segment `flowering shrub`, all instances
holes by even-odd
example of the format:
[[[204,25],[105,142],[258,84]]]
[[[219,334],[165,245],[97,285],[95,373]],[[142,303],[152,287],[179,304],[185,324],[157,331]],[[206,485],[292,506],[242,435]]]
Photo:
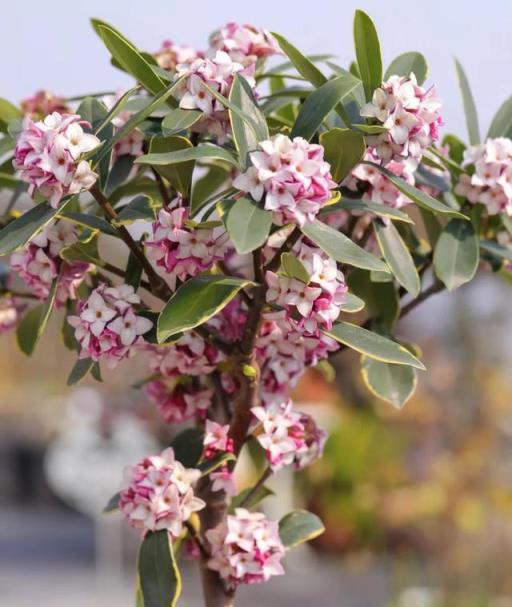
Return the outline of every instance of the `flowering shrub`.
[[[356,61],[347,70],[331,61],[314,63],[283,37],[249,25],[227,24],[210,37],[207,49],[199,50],[166,41],[155,54],[144,53],[111,26],[93,19],[94,28],[118,65],[135,79],[133,88],[101,97],[61,98],[43,91],[22,102],[20,109],[4,99],[0,104],[1,150],[7,157],[0,186],[14,191],[1,221],[0,255],[10,255],[8,276],[0,276],[0,332],[14,330],[21,349],[31,355],[55,307],[66,311],[65,343],[78,356],[67,383],[74,384],[89,374],[99,380],[101,367],[113,368],[135,354],[147,361],[148,374],[140,383],[167,425],[189,424],[159,456],[148,457],[127,472],[122,490],[111,501],[143,535],[139,560],[138,604],[153,607],[175,604],[179,593],[178,547],[199,558],[207,607],[233,606],[236,588],[282,574],[285,552],[323,532],[321,520],[304,510],[294,510],[275,523],[256,510],[269,493],[266,480],[283,468],[302,469],[321,456],[327,436],[309,413],[297,412],[289,394],[307,368],[319,365],[326,369],[332,356],[349,349],[361,355],[361,372],[372,393],[401,408],[415,389],[421,364],[414,346],[402,344],[397,321],[435,293],[460,287],[481,271],[510,272],[511,263],[512,137],[510,103],[505,103],[492,123],[486,141],[482,143],[465,77],[459,64],[471,146],[448,134],[440,143],[441,107],[433,85],[424,85],[428,66],[419,52],[398,56],[383,75],[378,37],[369,16],[357,10],[354,25]],[[240,488],[238,459],[249,443],[262,451],[266,464],[257,483]],[[126,260],[114,263],[108,255],[113,238],[125,250]],[[34,204],[22,213],[14,207],[25,190]],[[283,55],[290,61],[275,69],[267,64]]]

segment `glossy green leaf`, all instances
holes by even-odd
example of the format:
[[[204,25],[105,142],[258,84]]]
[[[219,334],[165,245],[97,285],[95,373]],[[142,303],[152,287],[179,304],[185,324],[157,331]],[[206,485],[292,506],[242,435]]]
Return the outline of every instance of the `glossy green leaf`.
[[[473,96],[470,88],[468,79],[462,66],[456,59],[455,61],[456,73],[462,97],[463,104],[469,138],[470,143],[474,145],[481,143],[477,112]]]
[[[331,175],[336,182],[341,182],[349,173],[363,158],[365,151],[365,143],[363,135],[353,130],[348,129],[334,128],[320,135],[320,143],[324,148],[324,157],[331,167]]]
[[[341,311],[347,313],[356,313],[364,309],[365,305],[364,300],[352,293],[345,293],[345,301],[341,305]]]
[[[71,200],[69,199],[60,204],[59,209],[55,209],[47,202],[39,203],[3,228],[0,232],[0,255],[4,255],[12,252],[22,247],[51,221],[58,213],[62,213]]]
[[[374,90],[380,86],[382,82],[382,63],[379,39],[374,24],[368,15],[360,10],[356,10],[354,21],[354,40],[357,63],[363,84],[367,101],[371,100]]]
[[[175,558],[168,531],[164,529],[156,532],[148,532],[141,543],[138,559],[138,575],[140,587],[145,607],[175,607],[181,591],[181,578]]]
[[[299,73],[316,87],[319,87],[325,83],[327,79],[320,70],[316,67],[312,61],[305,56],[285,38],[279,34],[273,32],[272,35],[275,37],[284,53],[287,55],[293,65]]]
[[[306,99],[299,112],[291,133],[291,137],[301,136],[308,140],[310,140],[330,112],[335,109],[339,102],[356,89],[360,81],[351,75],[342,75],[328,81],[310,94]]]
[[[130,155],[121,155],[114,163],[109,173],[104,190],[105,195],[108,197],[124,183],[127,181],[131,174],[133,169],[134,157]]]
[[[191,188],[192,178],[195,163],[194,159],[189,161],[167,166],[155,166],[155,169],[170,182],[173,187],[184,196],[188,197]],[[156,154],[175,153],[192,149],[192,144],[188,139],[178,136],[169,136],[164,138],[154,137],[150,141],[149,154]]]
[[[472,223],[464,220],[452,219],[443,229],[437,242],[434,253],[434,270],[437,276],[449,290],[454,290],[472,279],[477,271],[479,260],[479,242]]]
[[[250,252],[263,245],[268,236],[272,222],[272,214],[264,209],[250,198],[243,197],[233,202],[229,207],[222,218],[231,239],[238,253],[242,254]]]
[[[118,31],[107,23],[97,19],[91,19],[93,27],[104,43],[114,59],[124,70],[130,74],[145,88],[154,95],[166,88],[167,84],[163,79],[154,72],[150,64],[142,55],[132,42],[127,39]]]
[[[495,242],[486,240],[481,240],[480,245],[481,249],[489,253],[494,256],[507,261],[512,261],[512,247],[501,245]]]
[[[19,118],[23,117],[22,111],[5,98],[0,98],[0,122],[3,123],[6,128],[10,121]]]
[[[206,459],[200,463],[195,467],[200,470],[202,476],[206,476],[210,474],[210,473],[227,464],[227,463],[236,459],[233,453],[223,453],[210,459]]]
[[[310,283],[310,276],[306,268],[302,262],[294,254],[288,253],[283,253],[280,259],[282,268],[284,272],[288,277],[296,279],[306,284]]]
[[[251,281],[220,275],[203,275],[188,280],[180,286],[163,309],[158,319],[157,332],[159,343],[176,334],[191,329],[200,325],[216,314],[230,302],[242,288],[251,285]]]
[[[409,78],[412,73],[416,76],[417,82],[420,86],[423,84],[427,77],[428,71],[428,66],[425,58],[420,52],[406,52],[396,57],[389,65],[384,76],[384,80],[388,80],[393,75],[403,76]]]
[[[425,369],[424,365],[403,346],[396,342],[381,335],[350,323],[344,322],[339,322],[334,324],[331,330],[324,332],[339,342],[363,354],[380,361],[411,366],[423,370]]]
[[[67,385],[70,386],[77,384],[80,381],[87,376],[87,375],[92,369],[94,365],[94,361],[89,358],[83,358],[76,361],[68,377],[67,381]]]
[[[412,367],[403,365],[391,364],[379,361],[363,356],[361,359],[361,370],[364,381],[370,391],[376,396],[388,402],[398,409],[402,408],[415,391],[417,383],[417,371]]]
[[[509,97],[500,107],[492,120],[487,136],[489,138],[505,137],[510,138],[512,137],[512,97]]]
[[[137,256],[130,250],[125,270],[125,275],[124,282],[129,285],[133,287],[136,292],[140,285],[142,278],[143,271],[144,269],[141,262]]]
[[[162,120],[161,127],[164,136],[169,136],[174,135],[186,130],[195,124],[201,117],[203,115],[201,111],[183,109],[178,107],[170,110]]]
[[[188,428],[178,434],[171,443],[172,449],[173,447],[175,458],[179,461],[187,468],[193,468],[197,467],[202,455],[204,447],[204,431],[200,428],[195,427],[193,428]]]
[[[138,164],[148,164],[154,166],[164,166],[186,162],[193,160],[223,160],[233,166],[238,167],[238,162],[234,156],[227,150],[221,147],[212,144],[204,143],[191,148],[186,149],[174,152],[170,152],[158,154],[149,154],[141,156],[134,161]]]
[[[95,215],[69,211],[62,214],[59,213],[59,218],[70,221],[76,224],[114,237],[118,237],[118,234],[114,228],[103,218]]]
[[[386,262],[399,283],[414,297],[418,295],[421,287],[419,276],[412,257],[407,247],[395,226],[390,221],[387,225],[377,220],[374,225],[380,249]]]
[[[323,208],[322,211],[322,215],[337,210],[358,211],[370,213],[381,217],[385,217],[395,221],[399,221],[412,224],[413,220],[404,212],[400,210],[382,204],[364,200],[357,200],[346,198],[331,207],[330,209],[330,205]]]
[[[301,229],[302,233],[311,240],[331,257],[341,263],[345,263],[360,268],[388,272],[388,267],[384,262],[360,247],[342,233],[327,225],[317,220],[305,224]]]
[[[399,301],[398,294],[393,282],[388,280],[384,282],[375,280],[376,273],[354,268],[350,273],[347,279],[349,287],[353,292],[365,302],[369,316],[376,321],[385,325],[391,327],[398,316],[399,312]],[[391,279],[391,275],[386,274],[387,279]]]
[[[16,329],[16,342],[21,351],[28,356],[32,355],[35,345],[35,337],[37,334],[41,318],[43,307],[42,303],[30,309],[24,316]]]
[[[259,504],[267,497],[275,495],[274,491],[262,484],[251,496],[249,500],[246,501],[248,495],[252,492],[253,488],[251,487],[245,489],[231,499],[229,510],[230,514],[243,503],[243,507],[250,510]]]
[[[220,190],[222,185],[225,184],[230,174],[228,169],[223,166],[214,165],[209,168],[207,173],[199,179],[194,181],[192,188],[191,201],[191,215],[194,216],[209,200],[215,193]]]
[[[118,492],[118,493],[114,494],[109,500],[103,510],[103,513],[109,513],[119,509],[119,507],[120,493]]]
[[[303,510],[294,510],[283,517],[279,522],[279,535],[285,549],[288,550],[317,537],[325,531],[325,527],[318,516],[310,512]]]
[[[101,258],[98,251],[97,234],[85,241],[79,241],[72,245],[62,248],[59,252],[60,257],[68,261],[78,261],[90,263],[102,267],[106,264]]]

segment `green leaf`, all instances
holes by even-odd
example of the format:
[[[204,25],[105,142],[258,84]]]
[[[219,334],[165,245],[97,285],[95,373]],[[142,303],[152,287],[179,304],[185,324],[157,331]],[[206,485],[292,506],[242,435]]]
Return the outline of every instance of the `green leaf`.
[[[171,336],[198,326],[202,324],[216,314],[230,302],[242,288],[255,284],[250,281],[221,275],[204,275],[190,279],[181,285],[173,295],[162,311],[158,320],[157,331],[158,341],[161,343]]]
[[[454,290],[472,279],[477,271],[479,260],[479,242],[472,223],[464,220],[452,219],[443,229],[440,235],[435,248],[433,260],[435,273],[449,290]]]
[[[11,102],[4,98],[0,98],[0,122],[7,126],[11,120],[23,117],[23,115],[20,109],[13,105]]]
[[[319,536],[325,531],[325,527],[319,517],[312,513],[304,510],[294,510],[283,517],[279,522],[279,535],[285,549],[290,549]]]
[[[135,160],[135,164],[148,164],[154,166],[163,166],[191,161],[192,160],[222,160],[227,162],[233,166],[238,167],[238,162],[234,156],[227,150],[218,146],[212,144],[204,143],[194,147],[175,152],[171,152],[158,154],[150,154],[141,156]]]
[[[70,198],[62,203],[58,209],[54,209],[48,202],[39,203],[3,228],[0,232],[0,256],[10,253],[22,247],[51,221],[57,214],[62,212],[69,203]]]
[[[255,507],[267,497],[275,495],[274,491],[262,484],[254,493],[249,500],[245,502],[246,497],[252,492],[253,488],[251,487],[245,489],[231,499],[231,502],[229,508],[229,513],[234,513],[235,508],[239,507],[241,503],[245,503],[243,507],[249,510]]]
[[[399,311],[399,303],[398,294],[393,282],[379,282],[374,279],[375,273],[358,269],[354,269],[350,273],[347,279],[348,284],[350,288],[356,295],[364,300],[369,316],[378,322],[390,327],[398,317]],[[389,274],[385,275],[390,278]]]
[[[365,146],[364,137],[359,133],[353,130],[348,129],[334,128],[320,135],[320,143],[324,148],[324,158],[330,164],[332,177],[338,183],[342,181],[349,173],[363,158],[365,151]]]
[[[91,214],[68,211],[62,214],[59,213],[59,219],[68,220],[83,227],[89,228],[95,231],[98,231],[113,237],[118,237],[118,234],[114,228],[103,218]]]
[[[296,279],[306,284],[310,283],[310,278],[309,274],[307,270],[301,261],[294,255],[290,253],[283,253],[280,258],[281,266],[288,277]]]
[[[386,225],[379,221],[375,221],[374,225],[379,245],[384,258],[397,280],[413,297],[417,297],[420,291],[420,279],[412,257],[407,247],[395,226],[391,222]]]
[[[406,52],[396,57],[389,65],[384,76],[384,80],[388,80],[393,75],[403,76],[409,78],[412,72],[415,76],[419,85],[423,84],[427,77],[428,71],[428,66],[425,58],[420,52]]]
[[[347,313],[356,313],[364,309],[365,305],[365,301],[352,293],[346,293],[345,300],[341,306],[341,311]]]
[[[486,240],[480,240],[480,247],[485,251],[496,257],[500,258],[506,261],[512,261],[512,247],[501,245],[495,242],[490,241]]]
[[[21,351],[28,356],[32,355],[35,345],[35,340],[40,322],[43,308],[42,303],[32,308],[27,312],[22,320],[17,327],[16,332],[16,342]]]
[[[191,202],[191,215],[195,215],[204,205],[215,192],[219,190],[221,186],[225,183],[229,176],[229,170],[223,166],[218,166],[214,165],[209,167],[208,172],[201,178],[194,182],[192,187]]]
[[[424,365],[403,346],[400,344],[383,336],[353,324],[345,322],[340,322],[335,324],[331,330],[324,332],[339,342],[363,354],[380,361],[411,366],[423,370],[425,369]]]
[[[291,137],[301,136],[308,140],[312,138],[315,133],[329,113],[337,106],[339,102],[356,89],[359,84],[359,80],[349,74],[340,76],[328,81],[310,94],[306,99],[300,110],[291,132]]]
[[[500,107],[492,120],[487,136],[489,138],[507,137],[512,138],[512,97],[509,97]]]
[[[398,409],[402,408],[415,391],[417,383],[417,371],[413,367],[386,363],[382,362],[363,356],[361,359],[361,370],[364,381],[370,391],[376,396],[388,402]]]
[[[293,65],[299,73],[316,87],[319,87],[325,83],[327,79],[319,69],[314,64],[311,60],[306,57],[294,46],[285,38],[279,34],[272,32],[282,50],[288,57]]]
[[[205,476],[216,470],[220,467],[226,464],[228,462],[233,461],[237,458],[231,453],[223,453],[211,459],[206,459],[200,463],[196,466],[201,472],[202,476]]]
[[[133,287],[136,292],[140,285],[142,277],[143,272],[143,268],[142,264],[137,256],[130,251],[126,265],[124,282],[129,285]]]
[[[179,108],[171,109],[162,120],[161,127],[164,136],[169,136],[174,135],[186,130],[195,124],[201,117],[203,115],[201,111],[183,109],[178,107]]]
[[[480,135],[477,112],[474,100],[467,77],[460,63],[455,59],[455,64],[458,82],[461,92],[467,127],[470,143],[473,145],[480,143]]]
[[[375,167],[380,171],[394,184],[397,189],[418,205],[432,212],[460,218],[467,219],[465,215],[446,205],[422,191],[409,184],[402,179],[396,176],[386,168],[371,162],[365,162],[365,164]]]
[[[119,509],[119,507],[120,493],[118,492],[111,497],[106,505],[103,510],[103,513],[109,513]]]
[[[394,208],[382,204],[364,200],[358,200],[346,198],[332,206],[330,204],[322,209],[322,214],[327,214],[330,212],[338,210],[346,210],[350,211],[355,210],[370,213],[393,220],[412,224],[413,220],[404,212]]]
[[[84,242],[80,241],[72,245],[65,247],[59,251],[59,257],[68,261],[78,261],[90,263],[102,267],[106,264],[101,258],[98,250],[97,239],[97,235],[94,235],[93,237]]]
[[[354,124],[352,124],[352,128],[356,129],[366,134],[371,135],[376,135],[388,132],[389,129],[381,125]]]
[[[133,169],[134,157],[130,155],[121,155],[115,162],[110,170],[105,188],[105,195],[108,197],[128,179]]]
[[[247,197],[243,197],[233,202],[227,209],[226,213],[222,218],[231,239],[238,253],[241,254],[249,253],[264,244],[268,236],[272,222],[272,214],[264,209],[251,199]]]
[[[140,548],[138,560],[138,576],[143,599],[144,607],[174,607],[181,592],[181,578],[175,558],[168,531],[164,529],[156,532],[147,533]]]
[[[197,468],[202,455],[204,446],[203,444],[204,434],[203,429],[195,427],[196,428],[188,428],[178,434],[171,443],[176,459],[182,463],[187,468]]]
[[[140,87],[136,86],[131,88],[121,95],[115,102],[111,109],[105,112],[103,119],[100,121],[92,123],[93,124],[96,135],[100,136],[101,132],[112,123],[113,119],[123,110],[128,103],[130,99],[138,89]]]
[[[74,385],[80,381],[87,376],[87,374],[91,371],[94,364],[93,360],[89,358],[83,358],[76,361],[68,377],[67,381],[67,385],[70,386]]]
[[[248,160],[248,154],[257,148],[258,143],[269,138],[269,134],[267,124],[264,116],[258,107],[251,88],[245,79],[238,74],[235,74],[229,97],[229,100],[233,106],[238,108],[242,114],[246,115],[249,120],[243,120],[239,113],[235,113],[231,108],[229,111],[229,115],[232,128],[233,138],[240,157],[242,168],[246,168]],[[248,124],[254,124],[256,128],[251,128]]]
[[[151,199],[145,195],[141,195],[136,197],[120,209],[115,224],[120,224],[133,223],[134,221],[141,220],[153,222],[155,219],[155,209]]]
[[[184,196],[188,197],[190,191],[192,180],[192,176],[195,163],[193,159],[189,161],[169,166],[155,166],[156,170],[171,183],[174,188]],[[192,149],[192,144],[187,138],[176,136],[171,136],[163,138],[152,137],[149,149],[150,154],[160,154],[180,152],[180,151]]]
[[[302,233],[331,257],[341,263],[345,263],[357,267],[372,270],[376,270],[385,272],[389,271],[387,266],[384,262],[360,247],[342,233],[327,225],[317,220],[305,224],[301,229]]]
[[[354,21],[354,40],[357,63],[365,91],[367,101],[371,100],[374,90],[380,86],[382,82],[382,63],[379,39],[374,24],[367,14],[360,10],[356,10]]]
[[[108,49],[115,61],[127,72],[131,75],[145,88],[154,95],[166,88],[167,83],[153,71],[151,65],[142,55],[135,46],[118,31],[108,24],[98,19],[91,19],[93,27]]]

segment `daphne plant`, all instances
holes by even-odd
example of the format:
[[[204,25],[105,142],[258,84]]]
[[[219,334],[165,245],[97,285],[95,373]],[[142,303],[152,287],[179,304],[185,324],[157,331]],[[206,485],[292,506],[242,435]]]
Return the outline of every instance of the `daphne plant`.
[[[233,606],[237,588],[283,574],[286,551],[322,533],[323,525],[315,515],[298,509],[273,522],[257,509],[270,492],[264,482],[284,467],[300,470],[321,456],[326,435],[311,416],[296,410],[288,394],[309,367],[328,365],[331,357],[346,349],[360,354],[362,375],[371,391],[398,408],[413,394],[422,365],[416,347],[398,337],[397,321],[435,293],[460,287],[481,271],[507,274],[512,254],[512,104],[509,99],[498,111],[485,141],[481,141],[473,101],[463,69],[458,65],[471,146],[448,134],[440,143],[441,107],[434,86],[425,84],[428,64],[420,53],[408,52],[396,58],[383,74],[378,36],[368,15],[357,10],[354,22],[355,60],[346,70],[328,58],[308,58],[283,37],[251,26],[230,23],[213,34],[204,53],[166,41],[155,54],[143,52],[107,23],[94,19],[92,25],[109,52],[114,66],[134,77],[134,86],[125,92],[66,99],[41,90],[17,107],[3,99],[0,103],[1,188],[12,191],[0,233],[0,255],[11,255],[1,279],[0,331],[15,329],[20,349],[31,355],[52,314],[63,314],[64,344],[78,355],[67,384],[74,384],[90,373],[97,379],[132,355],[146,358],[148,374],[140,383],[167,425],[188,424],[169,446],[127,470],[122,488],[106,509],[119,508],[131,524],[142,531],[136,600],[139,607],[167,607],[177,602],[180,591],[179,557],[185,550],[198,559],[207,607]],[[250,444],[268,461],[259,481],[240,491],[236,462]],[[116,240],[127,250],[124,266],[108,260],[109,244]],[[26,190],[35,203],[21,214],[15,206]]]

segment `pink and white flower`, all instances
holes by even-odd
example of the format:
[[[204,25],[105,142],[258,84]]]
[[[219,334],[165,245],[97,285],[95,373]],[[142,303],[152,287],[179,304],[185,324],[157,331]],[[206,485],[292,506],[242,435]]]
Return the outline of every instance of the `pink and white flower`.
[[[33,119],[38,120],[42,119],[49,114],[56,112],[62,114],[69,113],[69,108],[64,98],[45,90],[39,90],[32,96],[25,98],[21,101],[21,111],[27,116]]]
[[[259,59],[282,53],[277,42],[269,31],[250,25],[241,25],[233,22],[229,22],[224,26],[210,36],[210,53],[220,50],[226,52],[235,61],[245,66],[253,64]]]
[[[210,228],[192,227],[188,222],[189,210],[183,206],[178,206],[172,209],[161,209],[152,228],[152,236],[144,242],[148,257],[159,267],[163,269],[171,284],[174,289],[177,279],[183,281],[192,276],[196,276],[202,272],[211,268],[216,262],[224,260],[227,252],[228,242],[227,232],[222,228],[218,227]],[[172,205],[181,204],[182,200],[178,198],[173,201]]]
[[[207,531],[206,536],[211,548],[211,557],[208,563],[208,567],[217,572],[232,589],[241,584],[252,584],[267,581],[270,577],[283,574],[284,570],[281,563],[285,551],[279,536],[278,523],[273,521],[268,521],[263,514],[251,512],[242,508],[237,508],[234,513],[216,527]]]
[[[331,177],[329,164],[323,159],[324,148],[317,144],[311,144],[301,137],[291,139],[285,135],[279,134],[270,139],[259,143],[259,150],[249,154],[253,166],[235,178],[233,185],[241,191],[250,193],[257,202],[264,198],[264,208],[273,212],[273,222],[280,226],[292,222],[302,227],[306,222],[312,221],[324,205],[332,196],[331,190],[337,186]]]
[[[150,330],[153,324],[149,319],[135,314],[132,304],[140,304],[140,299],[134,292],[132,287],[124,284],[121,289],[109,288],[105,285],[100,285],[91,294],[87,300],[79,302],[77,316],[68,316],[68,322],[75,330],[75,338],[81,348],[79,358],[90,358],[95,361],[105,360],[108,366],[115,367],[121,360],[131,357],[145,343],[142,336]]]
[[[116,143],[113,149],[113,161],[124,155],[135,156],[140,156],[143,152],[144,134],[139,128],[135,128]],[[133,113],[126,110],[121,110],[112,120],[112,125],[118,130],[125,126]],[[102,98],[103,103],[109,111],[113,108],[122,96],[123,92],[119,92],[113,95],[107,95]]]
[[[57,208],[63,197],[90,189],[96,181],[97,175],[93,172],[90,163],[82,157],[100,144],[100,140],[94,135],[84,132],[83,127],[91,127],[76,114],[61,114],[54,111],[42,121],[34,122],[29,116],[23,120],[23,129],[18,137],[13,164],[15,169],[20,171],[20,178],[29,184],[29,192],[32,197],[36,192],[48,199],[53,207]]]
[[[168,448],[159,455],[145,458],[136,465],[125,469],[124,482],[120,496],[119,507],[133,527],[148,531],[167,530],[173,538],[177,538],[182,532],[184,523],[190,518],[191,514],[202,509],[206,504],[194,494],[193,485],[199,478],[201,474],[198,469],[188,469],[175,459],[173,448]]]
[[[212,390],[196,386],[193,382],[178,382],[174,379],[166,378],[160,378],[147,383],[145,387],[145,391],[158,408],[166,423],[170,424],[181,423],[191,419],[200,420],[205,418],[208,410],[212,404],[213,394]]]
[[[26,307],[18,298],[10,296],[2,296],[0,299],[0,335],[14,328],[20,320],[20,315]]]
[[[438,130],[442,122],[440,113],[441,103],[437,98],[434,85],[427,90],[417,84],[415,75],[411,74],[410,78],[393,75],[378,88],[374,92],[372,100],[361,109],[361,115],[378,121],[388,130],[384,133],[367,137],[368,142],[373,152],[384,164],[394,160],[399,162],[406,158],[412,158],[419,162],[424,151],[438,139]]]
[[[233,453],[233,441],[229,436],[230,425],[221,425],[214,421],[207,419],[205,426],[205,433],[203,441],[204,449],[204,456],[206,459],[210,459],[222,453]]]
[[[473,168],[472,174],[463,173],[460,177],[455,189],[455,193],[466,198],[470,202],[474,204],[479,203],[485,205],[489,214],[493,215],[503,213],[512,216],[512,141],[504,137],[493,139],[487,139],[485,143],[474,146],[465,151],[463,166]]]
[[[190,46],[177,44],[169,40],[164,40],[159,50],[153,54],[159,66],[163,69],[171,72],[175,71],[177,66],[181,64],[190,64],[197,59],[202,57],[203,54]]]

